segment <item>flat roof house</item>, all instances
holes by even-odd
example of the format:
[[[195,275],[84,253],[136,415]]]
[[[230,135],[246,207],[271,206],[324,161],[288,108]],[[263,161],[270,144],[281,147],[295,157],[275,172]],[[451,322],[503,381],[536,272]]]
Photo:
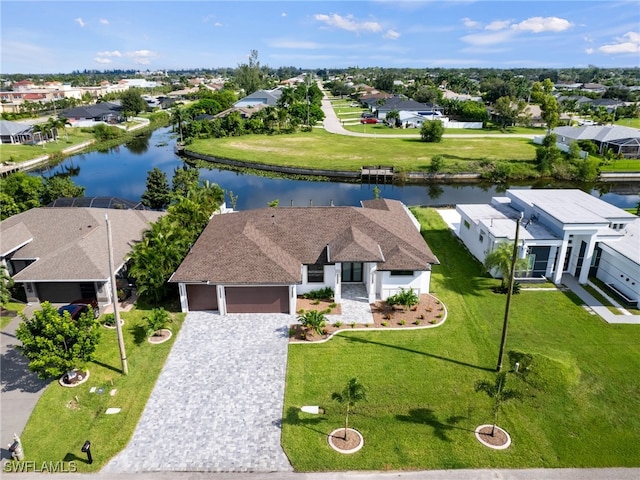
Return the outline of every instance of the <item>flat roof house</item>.
[[[515,275],[522,278],[545,277],[559,285],[563,274],[575,276],[581,284],[586,284],[589,276],[595,276],[632,303],[640,301],[640,218],[580,190],[544,189],[522,190],[508,189],[503,197],[494,197],[489,205],[460,204],[455,207],[461,218],[457,234],[474,256],[482,262],[502,242],[514,242],[517,218],[522,216],[519,232],[519,257],[528,259],[527,271],[519,272]]]
[[[412,288],[419,294],[429,292],[431,265],[439,263],[420,234],[418,222],[402,203],[394,200],[378,199],[362,202],[362,207],[283,207],[256,209],[214,216],[169,281],[178,283],[183,311],[217,310],[221,313],[295,313],[295,302],[298,295],[324,287],[333,287],[336,303],[341,301],[341,286],[346,283],[364,284],[370,303],[396,293],[401,287]]]

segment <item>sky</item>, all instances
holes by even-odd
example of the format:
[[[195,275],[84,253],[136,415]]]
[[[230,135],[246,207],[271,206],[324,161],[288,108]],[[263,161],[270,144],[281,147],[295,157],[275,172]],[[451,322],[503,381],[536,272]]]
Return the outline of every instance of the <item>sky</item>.
[[[632,67],[640,67],[640,5],[639,1],[593,0],[554,1],[540,0],[471,0],[279,1],[183,1],[167,0],[111,1],[77,0],[58,1],[4,0],[0,3],[0,74],[23,73],[69,73],[75,70],[94,69],[102,70],[123,69],[150,70],[235,67],[247,63],[251,50],[257,50],[259,63],[271,67],[291,66],[306,69],[359,67],[410,68],[497,68]]]

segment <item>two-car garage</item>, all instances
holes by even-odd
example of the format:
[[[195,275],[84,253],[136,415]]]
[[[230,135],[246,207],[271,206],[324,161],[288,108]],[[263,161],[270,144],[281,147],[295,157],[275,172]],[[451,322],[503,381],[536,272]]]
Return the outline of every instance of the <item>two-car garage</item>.
[[[225,304],[223,309],[218,303],[218,289],[216,285],[196,284],[186,284],[186,298],[189,311],[212,311],[219,310],[228,313],[290,313],[289,298],[289,286],[226,286],[222,288],[223,299]]]

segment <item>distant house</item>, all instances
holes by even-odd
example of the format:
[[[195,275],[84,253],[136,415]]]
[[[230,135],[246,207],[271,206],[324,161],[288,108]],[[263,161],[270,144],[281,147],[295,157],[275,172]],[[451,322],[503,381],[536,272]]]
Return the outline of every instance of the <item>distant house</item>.
[[[436,106],[431,104],[422,103],[412,100],[396,96],[377,102],[366,102],[370,108],[376,112],[378,120],[386,118],[386,114],[392,111],[402,111],[411,112],[424,115],[433,115],[433,112],[442,112],[442,108]]]
[[[20,144],[30,142],[33,140],[32,133],[33,135],[33,126],[21,123],[4,120],[0,120],[0,135],[1,143],[6,144]]]
[[[640,158],[640,129],[616,125],[607,125],[605,126],[556,127],[553,131],[557,138],[558,143],[569,145],[575,141],[584,140],[591,140],[598,146],[598,150],[601,155],[610,149],[616,154],[620,154],[626,158]]]
[[[149,224],[158,220],[165,213],[140,210],[75,207],[49,208],[43,207],[32,209],[10,217],[0,222],[0,261],[7,266],[9,273],[15,282],[23,285],[28,302],[38,302],[67,303],[79,298],[96,298],[101,305],[111,303],[112,293],[109,280],[110,276],[105,215],[109,218],[112,230],[115,269],[119,272],[124,269],[133,244],[141,239],[144,231],[149,228]]]
[[[223,118],[233,112],[239,112],[242,119],[246,119],[251,118],[254,114],[267,107],[269,105],[263,103],[245,107],[241,106],[235,106],[218,113],[213,118]]]
[[[296,296],[320,288],[329,287],[334,290],[337,304],[341,301],[342,285],[346,283],[359,284],[365,287],[370,303],[397,293],[400,288],[413,288],[417,294],[429,293],[431,266],[439,263],[420,234],[419,223],[401,201],[379,199],[362,202],[362,207],[283,207],[256,209],[214,216],[169,281],[178,284],[183,311],[216,310],[222,313],[295,313]]]
[[[521,190],[510,189],[505,192],[506,197],[494,197],[489,205],[459,204],[456,209],[462,219],[456,233],[471,253],[482,262],[502,242],[513,242],[515,238],[516,218],[522,217],[519,232],[518,256],[527,260],[527,268],[515,274],[519,278],[547,278],[557,284],[561,283],[563,273],[575,276],[581,284],[587,283],[589,276],[595,276],[626,297],[633,303],[640,301],[640,222],[639,218],[580,190],[561,190],[543,189]]]
[[[116,124],[124,120],[121,107],[116,104],[107,102],[103,102],[92,105],[72,108],[63,110],[58,116],[68,119],[71,125],[75,127],[86,126],[92,126],[98,123]]]
[[[282,90],[278,88],[271,90],[259,90],[251,94],[244,97],[238,101],[233,105],[236,107],[248,107],[257,105],[262,104],[270,106],[276,106],[279,99],[282,94]]]

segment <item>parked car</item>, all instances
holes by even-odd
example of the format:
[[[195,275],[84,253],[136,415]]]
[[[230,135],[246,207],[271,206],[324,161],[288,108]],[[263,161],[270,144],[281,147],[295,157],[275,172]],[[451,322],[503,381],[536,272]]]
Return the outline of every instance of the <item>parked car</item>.
[[[361,115],[362,118],[375,118],[375,114],[371,112],[363,112]]]
[[[376,118],[362,118],[360,121],[360,123],[365,124],[376,124],[378,123],[378,119]]]
[[[357,102],[353,102],[348,106],[353,107],[358,107],[361,105]]]
[[[81,315],[89,311],[90,306],[93,312],[94,318],[98,318],[100,314],[99,311],[99,307],[97,302],[95,299],[87,298],[74,300],[67,305],[63,306],[58,309],[58,314],[63,315],[65,311],[68,311],[70,315],[72,320],[76,320]]]

